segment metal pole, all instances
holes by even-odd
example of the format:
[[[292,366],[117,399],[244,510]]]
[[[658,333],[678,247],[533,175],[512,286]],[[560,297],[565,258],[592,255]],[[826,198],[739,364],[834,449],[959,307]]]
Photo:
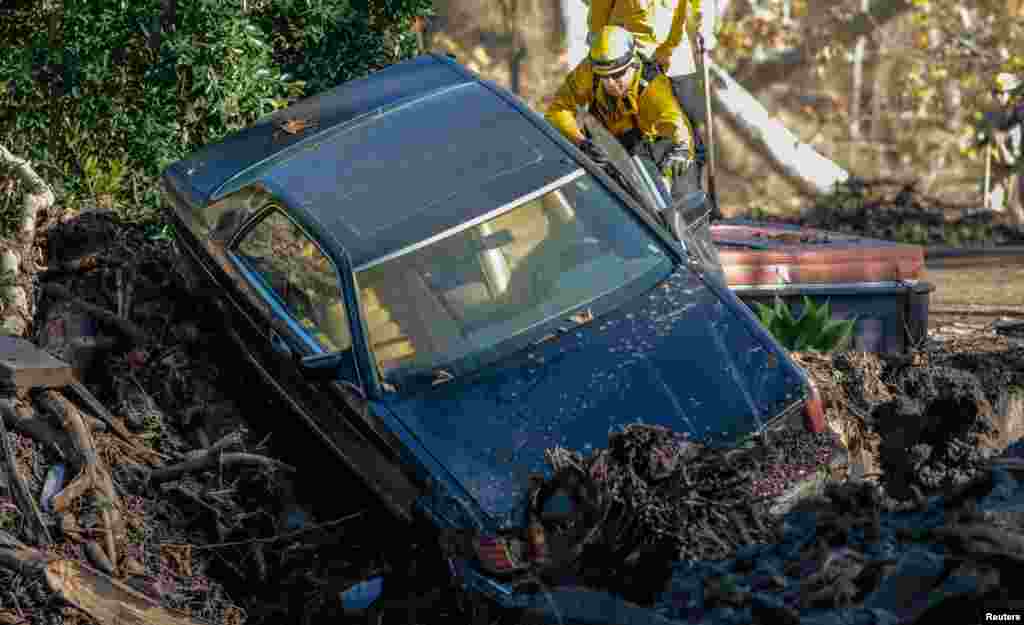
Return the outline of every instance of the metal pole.
[[[711,102],[711,86],[709,70],[709,54],[705,47],[703,36],[698,31],[697,36],[698,51],[703,69],[703,75],[705,102],[705,122],[707,138],[706,144],[708,171],[708,196],[711,202],[712,219],[718,219],[722,217],[718,203],[715,185],[715,166],[713,120]]]
[[[990,208],[991,172],[992,157],[993,153],[992,138],[986,147],[986,159],[984,183],[984,188],[983,207],[986,211]]]

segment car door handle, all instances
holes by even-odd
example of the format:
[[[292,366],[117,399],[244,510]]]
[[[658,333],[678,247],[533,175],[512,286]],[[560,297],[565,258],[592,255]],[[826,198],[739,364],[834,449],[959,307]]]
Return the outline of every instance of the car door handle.
[[[275,331],[271,329],[270,334],[270,343],[274,351],[283,356],[288,357],[292,357],[292,350],[285,340]]]

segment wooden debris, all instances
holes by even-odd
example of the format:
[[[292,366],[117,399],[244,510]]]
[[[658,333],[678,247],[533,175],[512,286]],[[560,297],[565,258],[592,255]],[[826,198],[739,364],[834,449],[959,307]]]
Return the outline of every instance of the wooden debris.
[[[75,308],[93,317],[98,321],[116,330],[136,346],[146,345],[150,342],[150,338],[146,332],[137,325],[100,306],[95,305],[73,296],[69,290],[62,286],[50,283],[43,288],[44,294],[57,299],[66,301]]]
[[[0,531],[0,565],[24,574],[42,577],[52,591],[65,601],[86,613],[99,625],[198,625],[202,623],[180,612],[163,607],[155,600],[102,572],[76,561],[53,557],[35,549],[23,545],[7,533]]]
[[[114,575],[115,572],[113,564],[100,545],[95,541],[90,540],[85,543],[85,552],[90,561],[101,571],[109,575]]]
[[[26,523],[29,536],[33,543],[39,545],[49,545],[53,542],[42,516],[28,487],[18,471],[13,450],[9,444],[7,431],[4,425],[4,419],[0,418],[0,452],[3,456],[5,468],[16,503]]]
[[[130,433],[120,420],[116,419],[107,409],[88,389],[85,385],[75,379],[67,388],[98,418],[109,426],[116,435],[131,446],[132,450],[137,452],[139,456],[151,464],[157,464],[163,457],[155,451],[139,443],[137,439]]]
[[[62,491],[53,497],[52,504],[54,511],[60,513],[68,509],[73,501],[88,492],[93,492],[98,495],[103,526],[106,531],[106,544],[107,554],[116,572],[116,563],[118,559],[116,539],[121,533],[123,523],[120,512],[123,508],[108,471],[96,451],[92,437],[76,407],[56,391],[46,390],[36,398],[44,407],[59,419],[68,435],[78,457],[73,460],[79,473]]]
[[[55,358],[26,340],[8,336],[0,336],[0,388],[10,391],[17,389],[44,388],[58,388],[71,383],[74,379],[71,365]]]

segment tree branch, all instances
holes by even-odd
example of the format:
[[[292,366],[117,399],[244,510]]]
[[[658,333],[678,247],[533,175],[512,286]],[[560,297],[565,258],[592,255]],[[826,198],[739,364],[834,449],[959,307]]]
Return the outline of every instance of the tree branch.
[[[79,466],[79,475],[62,491],[54,496],[52,502],[53,508],[57,513],[67,510],[73,500],[92,489],[104,500],[99,507],[105,532],[107,554],[116,571],[118,556],[116,539],[121,533],[123,522],[121,515],[122,506],[106,466],[99,457],[90,432],[86,427],[81,415],[76,407],[59,393],[50,389],[39,394],[36,399],[49,411],[56,416],[69,436],[78,456],[75,461]]]
[[[158,484],[177,479],[188,473],[207,469],[219,465],[246,464],[260,466],[267,468],[295,472],[294,467],[280,461],[260,455],[239,452],[222,454],[216,450],[210,450],[195,458],[169,467],[164,467],[151,471],[149,479],[151,483]]]
[[[39,210],[46,210],[55,202],[55,196],[49,185],[34,170],[28,160],[14,155],[0,144],[0,165],[7,165],[27,187],[24,200],[24,213],[19,233],[25,242],[30,241],[35,229],[35,221]]]
[[[794,69],[809,63],[827,45],[850,46],[861,36],[869,36],[883,24],[911,10],[914,6],[910,0],[889,0],[874,3],[868,11],[859,11],[852,20],[834,20],[821,26],[829,31],[830,36],[817,41],[812,45],[786,51],[779,56],[763,62],[749,65],[737,73],[737,80],[752,92],[758,92],[771,85],[791,78]]]

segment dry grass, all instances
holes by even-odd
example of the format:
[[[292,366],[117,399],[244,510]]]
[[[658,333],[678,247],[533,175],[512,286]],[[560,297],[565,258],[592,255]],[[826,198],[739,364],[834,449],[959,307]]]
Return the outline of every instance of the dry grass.
[[[937,286],[931,297],[931,304],[936,305],[959,305],[970,304],[994,306],[1003,305],[1024,305],[1024,263],[1013,265],[987,265],[956,267],[928,268],[924,279]]]

